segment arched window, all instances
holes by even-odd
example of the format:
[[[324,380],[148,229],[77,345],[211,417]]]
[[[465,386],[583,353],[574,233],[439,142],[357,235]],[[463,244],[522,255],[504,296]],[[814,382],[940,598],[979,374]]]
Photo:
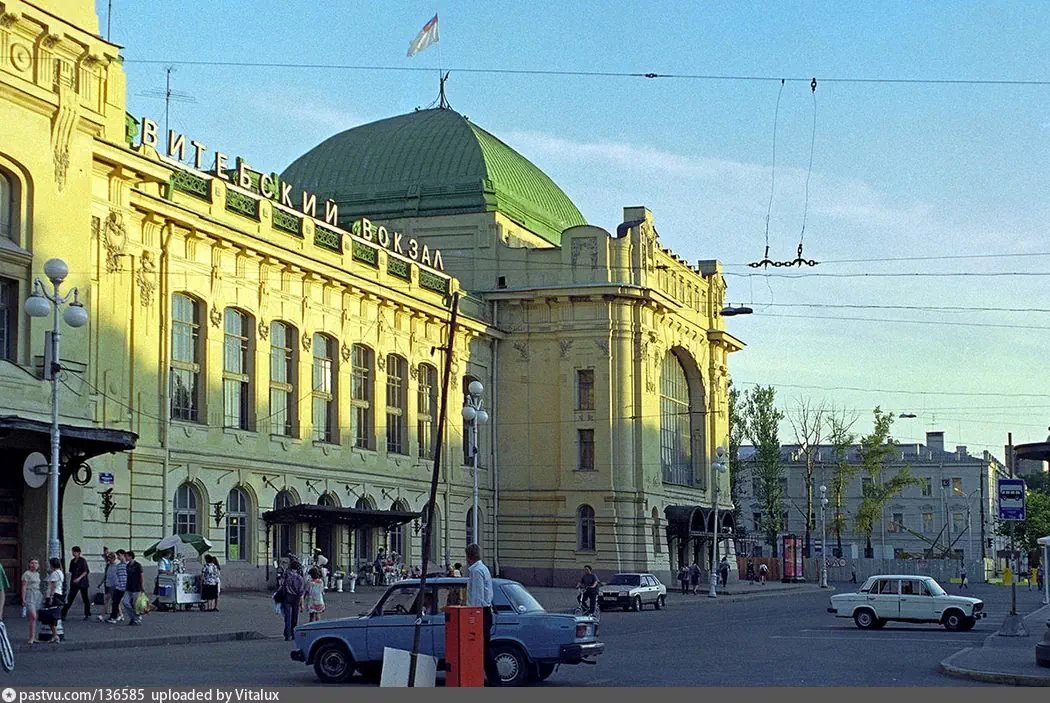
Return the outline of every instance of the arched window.
[[[481,438],[480,427],[478,437],[478,447],[473,447],[473,435],[472,422],[464,419],[462,432],[463,442],[463,460],[465,465],[473,465],[474,459],[474,451],[476,450],[478,454],[478,465],[481,466],[483,456],[480,451]],[[468,405],[469,391],[469,387],[471,383],[478,380],[476,377],[468,375],[462,379],[462,387],[464,406]]]
[[[351,373],[352,377],[351,388],[351,417],[354,446],[365,449],[374,449],[373,415],[372,403],[374,395],[374,352],[368,347],[361,344],[353,344],[351,350]]]
[[[317,525],[314,532],[315,542],[315,547],[321,550],[321,553],[332,562],[337,556],[337,530],[336,525],[330,524],[325,524]],[[339,505],[337,498],[333,494],[326,492],[318,496],[317,502],[318,506],[335,507]]]
[[[199,510],[200,502],[197,489],[188,483],[184,483],[176,490],[174,501],[174,523],[175,534],[199,534]]]
[[[18,307],[18,285],[16,280],[0,277],[0,359],[15,361],[16,354],[16,342],[17,324],[20,314]]]
[[[474,517],[473,507],[468,509],[466,516],[466,546],[476,542],[480,545],[481,534],[483,533],[483,514],[479,508],[478,515],[478,534],[475,534],[473,525]]]
[[[423,363],[419,365],[418,370],[417,435],[419,456],[425,459],[432,459],[434,439],[433,427],[436,420],[438,410],[437,403],[437,370],[433,365]]]
[[[224,403],[224,426],[244,430],[252,429],[253,401],[254,391],[252,387],[252,360],[254,356],[254,339],[252,319],[248,314],[234,308],[226,308],[224,312],[224,342],[223,381]]]
[[[270,413],[271,433],[276,435],[291,436],[298,434],[295,429],[297,425],[298,373],[298,358],[296,346],[297,334],[296,328],[284,322],[272,322],[270,334]]]
[[[16,182],[12,176],[0,169],[0,237],[17,240],[15,228],[17,210],[16,193]]]
[[[386,364],[386,423],[387,451],[391,453],[404,454],[408,453],[407,439],[407,362],[404,357],[394,354],[388,354]]]
[[[226,561],[245,561],[250,560],[251,556],[249,541],[250,529],[250,500],[246,491],[239,487],[234,487],[228,494],[226,510]]]
[[[312,411],[313,437],[315,441],[326,442],[337,442],[336,433],[337,412],[336,403],[336,380],[335,341],[325,334],[313,334],[312,345],[313,356],[312,377]]]
[[[273,547],[273,555],[275,559],[280,559],[295,551],[295,524],[280,523],[276,525]],[[274,500],[274,510],[285,508],[298,504],[297,498],[288,490],[282,490],[277,493]]]
[[[681,485],[693,485],[692,445],[690,426],[689,389],[684,368],[676,355],[669,350],[663,360],[661,372],[660,423],[661,458],[663,482]]]
[[[371,564],[376,556],[373,535],[374,530],[371,528],[359,528],[355,534],[355,553],[359,563],[364,563]],[[361,497],[356,502],[354,508],[357,510],[373,510],[374,506],[367,498]]]
[[[390,528],[388,532],[388,538],[389,550],[402,556],[405,563],[409,561],[408,556],[405,550],[407,544],[406,533],[407,525],[398,525]],[[394,501],[390,509],[397,512],[403,511],[407,511],[409,508],[400,501]]]
[[[595,531],[595,515],[594,510],[591,506],[584,504],[577,509],[577,549],[581,551],[595,551],[596,546]]]
[[[172,296],[172,339],[170,381],[171,403],[171,419],[196,422],[202,419],[201,402],[203,389],[201,385],[204,329],[201,323],[202,304],[197,300],[185,294],[177,293]]]

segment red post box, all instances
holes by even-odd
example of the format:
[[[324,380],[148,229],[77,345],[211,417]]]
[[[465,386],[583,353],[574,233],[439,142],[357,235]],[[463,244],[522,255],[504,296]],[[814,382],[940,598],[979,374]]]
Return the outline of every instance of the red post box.
[[[484,639],[483,632],[484,624],[483,609],[478,607],[449,606],[445,607],[445,641],[446,687],[484,687]]]

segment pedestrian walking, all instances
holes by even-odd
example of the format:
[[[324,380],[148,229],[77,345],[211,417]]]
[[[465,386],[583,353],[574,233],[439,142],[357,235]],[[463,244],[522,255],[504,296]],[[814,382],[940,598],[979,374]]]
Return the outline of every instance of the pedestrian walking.
[[[759,581],[761,585],[765,585],[768,573],[768,567],[765,563],[759,564],[758,574],[759,572]]]
[[[483,657],[486,678],[490,686],[497,686],[501,683],[491,651],[491,631],[493,623],[492,603],[493,595],[493,587],[491,573],[481,558],[481,550],[479,545],[475,543],[467,546],[466,551],[468,577],[466,598],[468,607],[479,607],[483,609]]]
[[[102,578],[98,587],[98,592],[103,594],[102,603],[102,612],[97,617],[98,622],[103,622],[108,618],[108,614],[112,606],[112,596],[113,592],[110,583],[110,574],[115,567],[115,553],[109,551],[107,547],[103,547],[103,554],[104,568]]]
[[[139,599],[144,590],[143,583],[143,570],[141,564],[136,561],[136,554],[129,549],[125,554],[126,590],[122,601],[125,612],[129,615],[129,626],[136,626],[141,625],[144,610],[140,611]]]
[[[965,566],[962,566],[960,573],[960,590],[969,590],[968,583],[967,571]]]
[[[127,575],[126,552],[121,549],[114,554],[110,553],[114,563],[107,573],[107,587],[111,591],[110,602],[110,614],[106,622],[112,624],[120,623],[123,619],[121,606],[127,589]]]
[[[210,554],[205,555],[205,564],[202,570],[202,581],[201,596],[204,603],[204,611],[216,611],[218,602],[221,577],[221,570],[217,558]]]
[[[750,583],[754,583],[756,577],[754,564],[753,559],[749,558],[747,561],[746,573],[747,579]]]
[[[89,620],[91,616],[91,600],[89,594],[89,580],[90,570],[87,560],[82,556],[82,552],[79,546],[74,546],[71,551],[72,555],[68,570],[69,580],[68,592],[62,614],[64,620],[67,616],[78,593],[82,600],[84,608],[84,620]]]
[[[22,574],[21,584],[21,598],[25,615],[28,621],[28,645],[36,644],[37,634],[38,611],[43,605],[43,593],[41,589],[41,575],[39,569],[39,561],[35,559],[30,559],[27,570]]]
[[[685,596],[688,592],[689,578],[689,569],[683,564],[681,564],[678,573],[678,580],[680,583],[681,594]]]
[[[701,573],[701,570],[695,559],[690,566],[689,571],[691,590],[694,595],[698,593]]]
[[[62,641],[63,633],[62,623],[66,576],[62,569],[62,562],[58,557],[49,559],[49,570],[46,580],[46,594],[44,600],[44,608],[47,616],[40,620],[51,627],[51,644],[57,644]]]
[[[1045,577],[1045,568],[1043,564],[1041,564],[1037,567],[1036,574],[1038,588],[1040,591],[1044,591]]]
[[[297,560],[293,559],[284,574],[277,591],[273,598],[280,606],[284,622],[284,641],[292,641],[294,636],[294,629],[297,625],[303,598],[306,592],[306,583],[301,571],[301,565]]]
[[[723,556],[719,564],[719,575],[721,586],[723,589],[727,586],[730,569],[727,557]]]
[[[855,564],[851,563],[851,574],[850,583],[857,583],[857,570]]]
[[[315,566],[310,569],[310,579],[308,583],[304,600],[305,609],[309,614],[309,621],[314,622],[321,619],[321,614],[325,611],[324,588],[324,584],[323,573],[319,567]]]

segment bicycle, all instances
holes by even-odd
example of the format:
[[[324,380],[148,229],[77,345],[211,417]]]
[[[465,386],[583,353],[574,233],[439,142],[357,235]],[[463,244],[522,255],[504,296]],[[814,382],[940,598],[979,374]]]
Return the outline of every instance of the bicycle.
[[[593,608],[588,608],[585,604],[585,593],[583,588],[577,588],[577,606],[573,611],[573,615],[584,616],[588,616],[593,617],[596,623],[600,621],[600,612],[599,598],[596,596],[593,601]]]

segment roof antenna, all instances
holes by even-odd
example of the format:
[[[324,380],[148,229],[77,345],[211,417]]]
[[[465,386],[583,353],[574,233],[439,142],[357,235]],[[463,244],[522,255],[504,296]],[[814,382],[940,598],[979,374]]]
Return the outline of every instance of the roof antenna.
[[[440,77],[439,96],[439,109],[451,109],[445,93],[445,84],[449,77],[449,72],[445,72],[443,76]]]

